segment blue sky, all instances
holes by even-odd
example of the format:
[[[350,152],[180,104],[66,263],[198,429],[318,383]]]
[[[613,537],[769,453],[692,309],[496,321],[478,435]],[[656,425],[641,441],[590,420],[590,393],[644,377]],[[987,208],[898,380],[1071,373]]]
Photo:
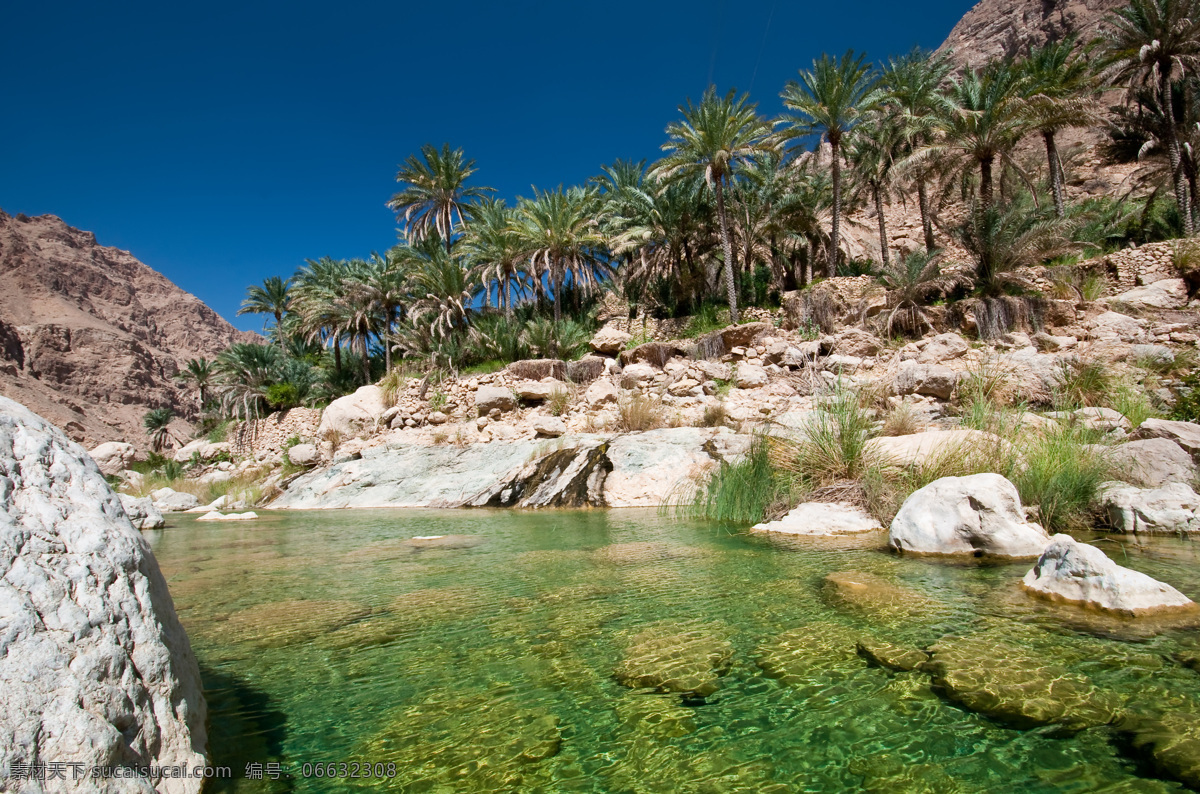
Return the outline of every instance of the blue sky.
[[[72,225],[95,232],[100,243],[127,249],[245,329],[260,328],[261,318],[233,317],[247,284],[272,274],[288,275],[307,258],[358,256],[394,243],[396,220],[383,204],[394,191],[396,166],[424,142],[449,142],[478,160],[478,180],[510,198],[538,188],[582,182],[614,158],[654,159],[678,105],[710,84],[749,91],[768,115],[780,112],[779,89],[823,51],[864,50],[874,59],[940,43],[972,0],[929,0],[918,5],[875,0],[828,3],[742,0],[476,3],[264,3],[247,0],[235,3],[9,3],[0,30],[0,108],[0,207],[10,213],[56,214]]]

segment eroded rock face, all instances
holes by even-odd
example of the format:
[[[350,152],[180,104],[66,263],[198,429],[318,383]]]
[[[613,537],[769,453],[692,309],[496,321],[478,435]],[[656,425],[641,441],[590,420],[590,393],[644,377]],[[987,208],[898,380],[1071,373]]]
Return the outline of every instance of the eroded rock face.
[[[991,556],[1017,558],[1038,556],[1050,541],[1049,537],[1039,524],[1026,522],[1016,486],[998,474],[985,473],[962,477],[948,477],[937,480],[912,494],[904,503],[891,524],[888,543],[900,552],[934,555]]]
[[[1141,573],[1119,566],[1097,548],[1076,541],[1068,535],[1057,534],[1022,581],[1022,587],[1031,594],[1048,600],[1072,603],[1122,615],[1134,616],[1195,609],[1195,604],[1176,589]]]
[[[204,764],[206,747],[205,707],[198,666],[149,546],[131,525],[120,502],[86,452],[24,407],[0,396],[0,614],[0,768],[17,763],[75,762],[91,766]],[[162,780],[160,792],[199,792],[201,779]],[[68,783],[61,790],[96,790]]]

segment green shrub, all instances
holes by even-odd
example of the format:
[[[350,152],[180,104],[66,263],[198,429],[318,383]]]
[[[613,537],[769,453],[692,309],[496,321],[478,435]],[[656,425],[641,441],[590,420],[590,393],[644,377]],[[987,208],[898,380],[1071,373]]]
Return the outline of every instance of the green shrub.
[[[446,393],[439,388],[435,390],[428,400],[428,404],[430,411],[442,411],[446,406],[448,402],[448,397]]]
[[[1091,434],[1078,426],[1065,425],[1040,434],[1032,434],[1021,446],[1021,464],[1011,476],[1024,504],[1037,506],[1037,520],[1050,532],[1088,529],[1092,524],[1092,513],[1102,484],[1112,478],[1112,471],[1101,450],[1091,443]]]
[[[682,334],[683,338],[693,339],[723,328],[727,325],[723,320],[719,309],[712,304],[703,304],[696,314],[692,316]]]
[[[1107,365],[1097,360],[1081,358],[1072,358],[1061,362],[1055,393],[1056,406],[1061,410],[1068,410],[1083,407],[1104,405],[1115,386],[1114,378]]]
[[[1194,422],[1200,422],[1200,375],[1194,373],[1182,377],[1183,387],[1172,409],[1171,418],[1175,420]]]
[[[692,500],[683,506],[682,511],[687,515],[743,525],[752,524],[781,515],[793,506],[793,488],[789,479],[773,467],[767,440],[760,438],[755,441],[746,457],[737,463],[722,462],[697,490]]]

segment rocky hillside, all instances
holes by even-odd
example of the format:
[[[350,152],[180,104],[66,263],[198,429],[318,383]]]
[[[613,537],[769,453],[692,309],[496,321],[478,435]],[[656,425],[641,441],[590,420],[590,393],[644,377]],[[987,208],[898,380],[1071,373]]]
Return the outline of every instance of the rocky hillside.
[[[55,216],[11,216],[0,213],[0,319],[0,393],[20,402],[65,430],[75,440],[89,444],[120,439],[144,447],[143,416],[149,408],[170,406],[183,418],[194,414],[194,399],[174,384],[172,377],[190,356],[212,356],[234,341],[245,337],[210,308],[125,251],[99,245],[92,233],[72,228]]]
[[[1086,39],[1098,34],[1100,22],[1107,12],[1121,5],[1121,0],[981,0],[954,27],[938,52],[950,52],[957,62],[976,68],[993,58],[1023,54],[1031,47],[1060,39],[1073,32]]]

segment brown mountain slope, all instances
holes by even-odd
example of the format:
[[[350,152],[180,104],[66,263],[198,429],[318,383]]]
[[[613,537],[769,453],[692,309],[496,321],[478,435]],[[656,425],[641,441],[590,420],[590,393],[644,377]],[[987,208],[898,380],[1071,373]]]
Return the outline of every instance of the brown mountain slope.
[[[952,52],[956,62],[975,67],[997,57],[1019,55],[1032,48],[1077,32],[1084,40],[1097,36],[1100,22],[1107,12],[1123,4],[1123,0],[981,0],[954,27],[938,52]]]
[[[110,440],[124,440],[144,448],[148,442],[141,423],[147,410],[168,405],[182,418],[194,415],[195,400],[171,380],[188,357],[213,356],[233,341],[254,339],[256,335],[239,332],[202,302],[123,250],[98,245],[93,234],[72,228],[55,216],[11,217],[0,210],[0,393],[20,402],[66,430],[75,439],[88,445]]]

